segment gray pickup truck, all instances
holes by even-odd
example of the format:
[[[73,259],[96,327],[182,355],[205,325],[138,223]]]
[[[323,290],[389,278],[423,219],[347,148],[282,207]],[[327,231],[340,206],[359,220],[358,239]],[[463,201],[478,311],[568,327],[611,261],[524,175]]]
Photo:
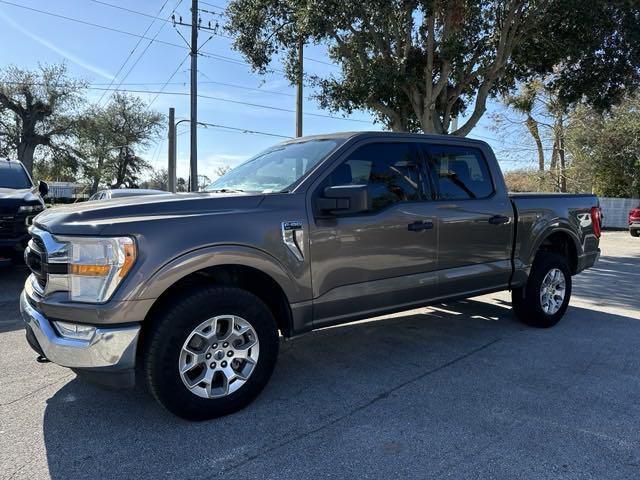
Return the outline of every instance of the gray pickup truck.
[[[31,271],[20,300],[28,341],[43,362],[49,360],[108,384],[126,386],[143,379],[156,399],[169,411],[188,419],[208,419],[235,411],[250,403],[266,385],[276,363],[280,336],[289,337],[327,326],[501,290],[512,290],[514,314],[530,326],[551,327],[564,315],[571,295],[572,276],[593,265],[599,256],[600,210],[594,195],[508,194],[496,159],[486,142],[455,137],[383,133],[347,133],[306,137],[282,143],[255,156],[198,193],[127,198],[48,209],[35,218],[25,259]]]

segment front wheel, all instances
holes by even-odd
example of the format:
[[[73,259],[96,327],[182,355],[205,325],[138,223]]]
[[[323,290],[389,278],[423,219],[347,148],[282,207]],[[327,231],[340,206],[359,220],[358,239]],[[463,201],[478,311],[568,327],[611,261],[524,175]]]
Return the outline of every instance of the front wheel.
[[[206,287],[174,302],[152,319],[150,329],[145,338],[144,367],[147,384],[152,394],[161,405],[176,415],[189,420],[205,420],[232,413],[248,405],[265,387],[274,369],[279,347],[279,342],[276,323],[270,310],[260,299],[251,293],[235,287]]]
[[[571,272],[565,258],[560,255],[549,252],[540,252],[534,260],[526,286],[512,290],[512,304],[515,315],[524,323],[538,328],[548,328],[557,324],[566,312],[570,300],[572,284]]]

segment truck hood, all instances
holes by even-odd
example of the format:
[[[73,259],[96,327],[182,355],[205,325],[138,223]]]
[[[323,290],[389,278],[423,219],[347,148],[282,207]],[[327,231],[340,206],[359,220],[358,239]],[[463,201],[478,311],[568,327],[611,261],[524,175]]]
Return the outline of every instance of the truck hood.
[[[5,200],[18,201],[22,201],[26,203],[39,201],[39,196],[35,193],[33,189],[22,189],[0,188],[0,201]]]
[[[137,196],[108,200],[83,202],[71,205],[51,207],[35,217],[33,224],[54,234],[99,235],[103,233],[135,234],[136,224],[176,218],[229,214],[256,208],[265,196],[237,193],[192,193],[184,194]]]

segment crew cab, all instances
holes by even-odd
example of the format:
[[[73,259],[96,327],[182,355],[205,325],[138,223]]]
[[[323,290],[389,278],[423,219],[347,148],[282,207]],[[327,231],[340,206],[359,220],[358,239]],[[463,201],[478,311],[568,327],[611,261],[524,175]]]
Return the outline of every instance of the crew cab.
[[[0,159],[0,258],[10,258],[21,262],[23,250],[29,238],[27,228],[35,216],[45,208],[43,197],[48,193],[48,185],[43,181],[36,187],[27,171],[20,161],[5,159]]]
[[[233,412],[247,405],[265,387],[277,361],[280,335],[290,337],[323,327],[501,290],[511,290],[515,315],[533,327],[552,327],[564,316],[571,295],[572,277],[595,263],[599,254],[600,208],[594,195],[508,194],[499,166],[490,146],[481,141],[455,137],[375,132],[304,137],[274,146],[243,163],[199,193],[128,198],[61,207],[44,212],[34,219],[26,259],[31,271],[20,300],[28,341],[43,361],[49,360],[106,383],[130,387],[136,380],[144,382],[163,407],[187,419],[207,419]]]

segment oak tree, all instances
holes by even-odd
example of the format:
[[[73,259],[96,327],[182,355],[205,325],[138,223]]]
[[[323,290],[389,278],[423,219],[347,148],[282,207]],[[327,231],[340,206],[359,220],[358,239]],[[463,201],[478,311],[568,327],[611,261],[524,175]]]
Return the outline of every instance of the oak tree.
[[[322,107],[347,113],[360,108],[372,112],[386,127],[396,131],[421,131],[427,133],[450,133],[453,118],[464,115],[465,121],[451,134],[467,135],[484,114],[490,97],[507,93],[530,79],[552,75],[554,88],[565,103],[585,100],[599,109],[606,109],[640,83],[640,5],[636,2],[617,0],[371,0],[360,2],[337,0],[232,0],[227,7],[227,30],[234,38],[234,45],[258,72],[266,72],[274,58],[283,58],[286,73],[291,82],[295,81],[297,70],[296,54],[299,42],[327,45],[329,57],[340,67],[340,74],[306,77],[319,87],[318,99]]]

